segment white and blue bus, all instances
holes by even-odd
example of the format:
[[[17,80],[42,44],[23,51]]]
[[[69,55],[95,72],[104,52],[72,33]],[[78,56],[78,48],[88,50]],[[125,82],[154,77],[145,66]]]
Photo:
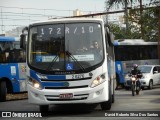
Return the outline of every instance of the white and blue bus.
[[[0,36],[0,100],[1,102],[6,101],[6,97],[7,93],[15,93],[27,91],[26,89],[26,85],[25,80],[26,80],[25,69],[25,50],[21,49],[20,48],[20,40],[13,37],[8,37]]]
[[[87,104],[100,103],[102,109],[106,110],[111,108],[111,105],[114,100],[114,87],[115,75],[114,48],[114,44],[112,35],[109,31],[108,27],[104,27],[104,23],[102,19],[90,18],[69,18],[65,19],[57,19],[41,22],[30,24],[28,28],[26,27],[23,32],[28,31],[27,42],[27,60],[28,94],[29,102],[40,106],[40,111],[49,111],[49,105],[56,104],[63,104],[82,103]],[[21,34],[21,41],[22,49],[24,46],[23,41],[25,41],[25,34]],[[98,49],[93,48],[98,45]]]
[[[158,44],[158,42],[145,42],[144,40],[140,39],[119,39],[114,41],[115,55],[115,61],[116,73],[117,81],[122,85],[124,85],[128,90],[127,82],[126,84],[125,77],[128,77],[128,72],[130,72],[133,67],[133,64],[144,65],[154,65],[159,64],[158,53],[158,48],[157,50]]]

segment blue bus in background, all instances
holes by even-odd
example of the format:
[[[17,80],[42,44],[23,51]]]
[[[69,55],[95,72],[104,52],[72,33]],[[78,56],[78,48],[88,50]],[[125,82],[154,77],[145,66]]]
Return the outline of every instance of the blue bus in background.
[[[21,49],[20,48],[20,43],[19,39],[17,39],[13,37],[8,37],[0,36],[0,102],[2,102],[6,101],[6,97],[7,93],[15,93],[22,92],[26,91],[26,86],[25,79],[26,81],[25,68],[25,50]]]
[[[145,42],[144,40],[140,39],[119,39],[114,41],[115,54],[115,58],[116,76],[117,82],[127,89],[129,88],[126,86],[128,77],[128,72],[130,72],[133,67],[133,64],[144,65],[155,65],[159,64],[158,53],[158,48],[157,50],[158,44],[158,42]]]

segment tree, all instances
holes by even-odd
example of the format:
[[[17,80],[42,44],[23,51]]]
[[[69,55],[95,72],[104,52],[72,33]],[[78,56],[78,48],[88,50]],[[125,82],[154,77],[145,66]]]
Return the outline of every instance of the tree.
[[[141,34],[139,32],[139,28],[138,27],[131,24],[129,24],[129,29],[126,35],[125,30],[126,29],[116,24],[110,23],[109,24],[111,31],[113,31],[114,35],[115,35],[115,39],[139,39]]]
[[[129,9],[128,19],[128,23],[129,27],[127,34],[123,33],[124,35],[119,35],[119,33],[122,34],[122,32],[119,31],[118,34],[116,33],[118,32],[114,30],[118,28],[112,25],[112,29],[115,33],[116,36],[117,34],[118,39],[121,39],[119,36],[129,38],[142,38],[146,41],[157,41],[158,39],[158,35],[160,32],[157,26],[159,26],[160,23],[158,23],[159,17],[159,13],[160,15],[158,8],[160,4],[160,1],[158,0],[151,0],[149,6],[151,6],[152,7],[144,6],[143,7],[143,13],[142,15],[141,8],[138,6],[133,9]],[[119,30],[121,30],[120,28]]]
[[[129,4],[130,2],[132,7],[133,0],[106,0],[106,4],[107,8],[106,6],[107,10],[108,10],[114,5],[120,6],[119,5],[125,6],[125,16],[126,30],[126,35],[129,29],[128,26],[129,28],[128,19],[128,11],[127,6],[128,8],[128,2]],[[140,3],[140,15],[142,15],[143,8],[142,7],[142,0],[138,0]],[[142,37],[143,39],[143,31],[141,31]],[[141,27],[142,29],[142,25],[141,23]]]
[[[139,32],[143,31],[143,39],[146,41],[157,41],[158,39],[158,31],[159,31],[157,26],[159,26],[158,19],[159,21],[159,12],[157,4],[152,4],[152,7],[146,7],[144,6],[143,14],[141,17],[140,14],[139,8],[132,9],[128,12],[130,13],[129,15],[129,19],[130,23],[136,25],[136,26],[140,26],[143,22],[143,27],[141,27],[141,30]]]
[[[127,9],[128,3],[131,3],[132,5],[133,0],[106,0],[106,10],[108,11],[113,5],[117,5],[118,8],[120,5],[125,6],[125,16],[126,16],[125,20],[126,26],[126,34],[129,28],[127,27],[129,27],[128,24],[128,10]]]

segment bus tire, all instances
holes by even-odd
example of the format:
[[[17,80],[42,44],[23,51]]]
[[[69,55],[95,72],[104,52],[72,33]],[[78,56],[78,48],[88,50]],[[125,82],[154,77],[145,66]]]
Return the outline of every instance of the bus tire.
[[[112,99],[112,103],[116,102],[115,101],[115,83],[113,79],[113,86],[111,87],[113,87],[112,91],[113,89]]]
[[[49,110],[49,105],[40,105],[39,108],[41,113],[47,113]]]
[[[2,80],[1,82],[0,80],[0,102],[5,102],[6,100],[7,91],[6,90],[6,82]]]
[[[114,103],[115,102],[115,98],[113,93],[112,98],[112,103]]]
[[[101,105],[101,109],[104,110],[110,110],[111,109],[112,101],[111,87],[109,85],[109,100],[105,102],[103,102],[99,105]]]

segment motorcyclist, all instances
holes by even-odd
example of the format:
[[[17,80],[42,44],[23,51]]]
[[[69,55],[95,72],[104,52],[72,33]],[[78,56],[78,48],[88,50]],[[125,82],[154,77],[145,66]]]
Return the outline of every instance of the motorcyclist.
[[[140,70],[138,70],[138,66],[139,65],[135,64],[134,63],[133,68],[131,71],[131,75],[136,75],[137,77],[137,82],[136,80],[137,87],[138,85],[141,90],[141,84],[139,79],[142,77],[142,74]]]

